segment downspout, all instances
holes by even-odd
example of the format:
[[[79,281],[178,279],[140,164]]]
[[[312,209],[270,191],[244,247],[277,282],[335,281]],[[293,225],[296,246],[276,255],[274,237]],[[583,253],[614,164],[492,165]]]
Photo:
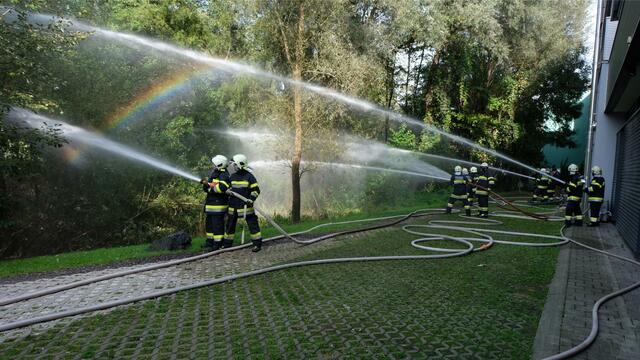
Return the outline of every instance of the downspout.
[[[596,22],[596,30],[594,44],[594,49],[592,67],[591,96],[588,134],[584,166],[584,172],[587,184],[590,184],[591,180],[592,153],[594,133],[597,125],[596,114],[596,104],[598,100],[598,92],[599,76],[601,64],[601,48],[600,50],[601,39],[604,29],[604,16],[603,12],[605,4],[603,0],[598,0]],[[583,201],[583,211],[586,211],[589,207],[588,201]]]

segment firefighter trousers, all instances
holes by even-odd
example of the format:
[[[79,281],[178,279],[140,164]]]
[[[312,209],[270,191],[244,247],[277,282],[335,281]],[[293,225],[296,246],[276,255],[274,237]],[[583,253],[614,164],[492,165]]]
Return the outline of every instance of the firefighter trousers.
[[[591,201],[589,202],[590,208],[590,223],[594,225],[599,225],[599,219],[600,211],[602,206],[602,202],[600,201]]]
[[[231,247],[235,236],[235,232],[238,218],[242,218],[246,219],[246,224],[248,225],[251,239],[254,246],[261,247],[262,243],[262,238],[258,218],[252,207],[245,210],[244,208],[235,209],[229,206],[227,225],[223,241],[224,247]]]
[[[580,201],[571,200],[567,200],[566,206],[565,217],[565,225],[571,225],[574,220],[576,225],[581,226],[582,224],[583,218],[580,206]]]
[[[478,198],[479,214],[480,216],[487,217],[488,215],[488,203],[489,197],[488,195],[484,195],[478,194],[477,197]]]

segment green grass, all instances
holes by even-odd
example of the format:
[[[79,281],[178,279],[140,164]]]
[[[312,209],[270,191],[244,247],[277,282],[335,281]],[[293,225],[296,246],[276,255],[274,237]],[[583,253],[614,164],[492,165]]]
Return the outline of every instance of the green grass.
[[[558,249],[498,245],[488,250],[462,257],[433,260],[389,261],[322,265],[284,270],[190,291],[117,309],[110,313],[79,319],[69,325],[59,324],[42,333],[0,343],[0,358],[29,358],[55,350],[60,354],[116,358],[128,357],[151,358],[157,351],[157,358],[225,358],[229,355],[234,358],[390,358],[435,358],[528,359],[549,284],[553,275]],[[371,231],[365,236],[339,238],[337,245],[291,261],[335,257],[426,253],[410,246],[409,242],[416,237],[396,228]],[[517,219],[500,219],[505,223],[494,228],[553,235],[558,233],[561,224]],[[411,223],[424,224],[430,219],[458,219],[455,215],[438,215],[425,219],[413,219]],[[538,242],[535,238],[519,238],[500,236],[502,240]],[[451,242],[440,241],[434,244],[451,247]],[[455,235],[455,231],[430,230]]]
[[[0,261],[0,278],[23,274],[43,272],[81,267],[91,265],[100,265],[111,264],[128,260],[145,258],[169,254],[198,253],[205,241],[205,237],[197,236],[192,239],[192,246],[184,251],[150,251],[147,244],[95,249],[93,250],[71,252],[54,255]],[[405,214],[420,207],[428,207],[441,206],[447,195],[441,193],[429,194],[421,193],[412,203],[405,206],[366,213],[354,213],[336,219],[306,220],[296,224],[290,224],[285,218],[277,220],[287,232],[298,232],[323,223],[339,221],[358,220],[373,217],[378,217]],[[263,237],[268,238],[279,234],[275,228],[267,225],[262,228]],[[329,232],[354,226],[349,226],[333,226],[324,228],[318,231]],[[235,244],[239,244],[242,230],[241,220],[237,228]],[[245,236],[245,241],[250,241],[248,232]]]

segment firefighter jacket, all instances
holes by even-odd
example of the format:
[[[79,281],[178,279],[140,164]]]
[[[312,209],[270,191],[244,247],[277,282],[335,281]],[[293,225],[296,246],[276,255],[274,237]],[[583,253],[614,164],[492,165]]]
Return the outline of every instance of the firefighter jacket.
[[[215,168],[209,175],[208,180],[209,185],[203,185],[203,189],[207,194],[205,202],[205,212],[210,213],[223,213],[227,212],[228,202],[228,197],[225,193],[230,185],[228,172],[224,169],[219,169]]]
[[[566,184],[567,199],[571,201],[581,201],[582,196],[583,192],[583,188],[585,183],[584,178],[579,173],[575,173],[577,174],[570,175],[570,179]]]
[[[255,201],[260,193],[260,190],[256,179],[250,171],[244,169],[240,169],[234,173],[230,177],[231,190],[248,199]],[[233,196],[229,196],[229,204],[230,208],[239,209],[244,208],[245,204],[243,201]]]
[[[467,195],[467,184],[468,180],[467,176],[463,175],[459,175],[453,174],[450,179],[450,183],[453,187],[453,192],[451,192],[455,195]]]
[[[594,176],[588,188],[588,197],[589,201],[598,202],[602,202],[604,198],[605,180],[602,176],[598,175],[599,176]]]
[[[490,174],[488,170],[481,169],[476,179],[476,183],[479,187],[476,188],[475,193],[478,195],[488,195],[488,191],[486,190],[490,190],[495,183],[495,178]]]
[[[468,176],[467,191],[467,193],[472,197],[474,197],[475,188],[474,185],[476,183],[477,179],[477,174],[475,173],[473,173]]]
[[[546,176],[540,176],[536,178],[536,183],[537,189],[542,190],[547,190],[552,184],[552,182],[550,178]]]

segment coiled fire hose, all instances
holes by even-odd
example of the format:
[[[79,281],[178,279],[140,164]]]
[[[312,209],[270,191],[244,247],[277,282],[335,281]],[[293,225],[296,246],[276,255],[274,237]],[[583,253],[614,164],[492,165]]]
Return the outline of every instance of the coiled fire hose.
[[[305,261],[283,264],[180,287],[94,305],[82,308],[53,313],[0,325],[1,332],[68,317],[111,308],[118,306],[155,298],[183,291],[212,285],[284,269],[313,265],[354,262],[400,260],[414,260],[433,259],[460,256],[484,250],[496,243],[521,246],[560,246],[570,242],[590,250],[640,266],[640,262],[588,246],[567,237],[564,233],[565,228],[561,228],[561,236],[546,235],[476,228],[458,225],[499,225],[503,222],[491,219],[474,219],[474,221],[448,220],[432,220],[426,225],[411,224],[401,227],[404,231],[422,237],[412,241],[411,245],[417,248],[444,254],[336,258]],[[177,260],[72,283],[13,298],[0,300],[0,305],[6,305],[113,278],[180,264],[205,258],[219,253],[241,249],[250,246],[246,245],[224,249],[188,258]],[[376,225],[362,229],[342,231],[306,241],[296,240],[262,212],[253,207],[284,235],[265,240],[265,242],[287,237],[297,243],[307,244],[331,237],[361,231],[366,231],[394,225],[414,216],[432,215],[441,213],[442,209],[423,209],[404,215],[322,224],[297,234],[305,233],[324,226],[396,219],[388,224]],[[640,281],[622,289],[610,293],[597,300],[592,309],[592,327],[589,336],[577,346],[545,359],[564,359],[577,354],[589,347],[596,339],[599,327],[598,312],[601,306],[611,299],[640,287]],[[533,237],[556,240],[552,242],[542,243],[520,242],[496,240],[490,234]],[[432,247],[419,244],[435,240],[450,240],[466,246],[462,249]],[[463,237],[418,231],[423,228],[462,231],[476,237]],[[476,248],[472,242],[480,242],[484,244]]]

